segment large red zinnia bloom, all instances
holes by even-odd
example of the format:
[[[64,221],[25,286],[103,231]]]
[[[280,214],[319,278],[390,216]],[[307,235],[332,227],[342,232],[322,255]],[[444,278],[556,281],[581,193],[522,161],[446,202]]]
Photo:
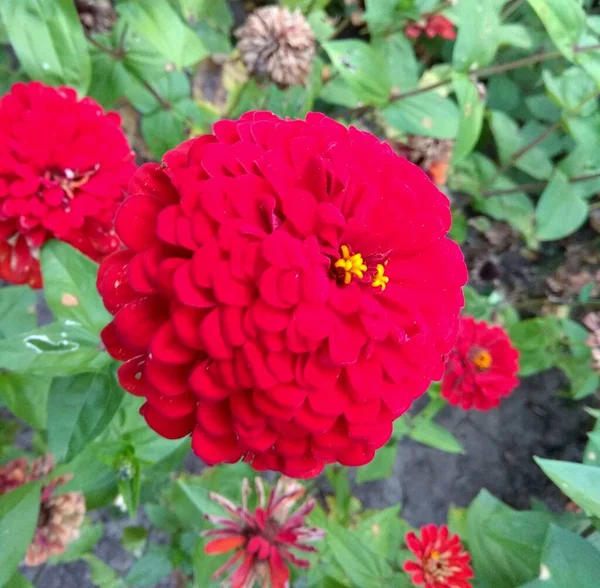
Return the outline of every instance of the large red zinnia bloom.
[[[123,197],[124,191],[135,169],[134,156],[120,127],[120,116],[115,113],[104,113],[101,107],[89,97],[79,101],[74,89],[49,87],[37,82],[15,84],[10,92],[0,99],[0,279],[16,284],[27,284],[40,288],[39,249],[44,242],[53,237],[67,242],[97,261],[115,250],[119,244],[113,229],[114,215]]]
[[[468,580],[474,576],[470,563],[470,554],[464,550],[459,535],[450,535],[446,524],[439,527],[431,524],[421,527],[420,539],[413,531],[407,534],[405,540],[408,547],[416,557],[416,562],[411,560],[405,562],[403,568],[410,576],[414,585],[426,588],[471,588],[471,584]]]
[[[365,464],[390,437],[393,422],[443,371],[442,357],[454,344],[466,270],[460,249],[445,237],[451,221],[448,201],[417,167],[403,159],[371,135],[339,124],[320,114],[309,114],[306,120],[282,120],[267,112],[251,112],[236,121],[217,122],[213,134],[191,140],[165,155],[163,165],[147,164],[139,169],[116,219],[117,232],[129,249],[110,256],[99,269],[98,286],[106,306],[116,319],[102,331],[105,345],[114,358],[128,361],[119,371],[121,384],[132,393],[147,398],[141,412],[151,427],[163,436],[174,438],[192,434],[192,450],[208,464],[246,459],[257,469],[276,469],[292,477],[316,476],[329,461],[354,466]]]
[[[441,394],[449,402],[466,410],[473,408],[481,410],[488,410],[498,406],[502,398],[508,396],[518,385],[519,381],[517,377],[519,352],[512,346],[507,334],[501,327],[489,325],[483,321],[475,321],[472,317],[461,318],[458,341],[449,357],[441,388]]]
[[[305,495],[305,489],[292,479],[281,477],[266,499],[263,481],[259,478],[254,479],[258,496],[258,506],[254,513],[250,512],[247,505],[250,492],[249,480],[245,479],[242,487],[243,501],[241,509],[224,497],[211,492],[210,497],[228,513],[230,518],[206,514],[207,519],[219,528],[203,532],[203,536],[212,538],[205,546],[205,552],[210,555],[234,552],[227,562],[214,573],[213,580],[235,568],[228,582],[232,588],[253,588],[257,582],[262,587],[277,588],[289,588],[289,564],[305,569],[309,567],[309,562],[294,555],[293,551],[316,552],[316,548],[307,544],[321,539],[326,535],[322,529],[304,526],[306,516],[314,509],[315,502],[312,498],[296,508],[296,503]]]

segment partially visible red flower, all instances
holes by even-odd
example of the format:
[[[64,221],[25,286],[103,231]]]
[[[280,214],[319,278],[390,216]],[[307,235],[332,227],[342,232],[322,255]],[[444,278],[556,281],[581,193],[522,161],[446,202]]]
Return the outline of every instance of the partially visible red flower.
[[[263,483],[259,477],[254,480],[258,497],[258,506],[253,515],[248,509],[248,498],[251,490],[248,480],[244,479],[242,490],[242,508],[238,507],[226,498],[212,492],[209,497],[229,513],[230,518],[206,514],[206,519],[221,528],[203,532],[203,536],[213,538],[205,545],[205,552],[210,555],[234,552],[229,560],[213,575],[214,580],[236,566],[229,579],[230,588],[253,588],[255,584],[271,588],[288,588],[290,575],[288,564],[303,568],[309,568],[309,562],[294,555],[291,550],[317,552],[316,548],[306,544],[323,539],[325,534],[323,530],[304,526],[306,516],[313,510],[316,501],[309,499],[295,510],[295,505],[305,494],[305,488],[290,478],[281,477],[266,499]]]
[[[468,580],[474,576],[470,561],[470,554],[465,551],[458,535],[449,535],[448,527],[442,524],[439,528],[431,524],[421,527],[420,537],[410,531],[405,538],[406,544],[416,557],[416,561],[410,560],[405,562],[403,568],[410,576],[414,585],[426,588],[471,588],[472,584]]]
[[[164,437],[179,438],[191,434],[193,451],[209,465],[246,459],[256,470],[274,469],[294,478],[318,475],[327,462],[356,466],[372,461],[375,451],[390,439],[392,424],[431,383],[443,375],[444,359],[455,341],[467,272],[460,248],[446,237],[451,218],[447,199],[416,166],[401,158],[372,135],[343,126],[321,114],[310,113],[305,120],[283,120],[267,112],[250,112],[237,121],[219,121],[211,134],[190,140],[165,155],[163,164],[145,164],[133,177],[128,196],[116,217],[116,230],[127,247],[104,260],[98,275],[98,289],[114,320],[103,331],[102,338],[111,356],[126,362],[119,370],[120,384],[131,393],[146,398],[141,413],[152,428]]]
[[[405,29],[405,33],[406,37],[414,39],[419,37],[423,32],[429,38],[440,37],[448,40],[452,40],[456,39],[456,30],[454,24],[448,19],[442,15],[438,14],[429,15],[424,13],[422,21],[412,21]]]
[[[520,384],[517,375],[519,368],[518,360],[519,352],[513,347],[507,334],[501,327],[490,325],[483,321],[475,321],[472,317],[461,318],[458,341],[449,356],[441,387],[441,394],[449,402],[466,410],[473,408],[480,410],[488,410],[498,406],[502,398],[508,396]]]
[[[134,156],[120,125],[120,116],[115,113],[105,113],[97,103],[88,97],[79,101],[74,89],[49,87],[37,82],[15,84],[9,93],[0,98],[0,278],[14,284],[26,284],[40,288],[39,248],[50,238],[56,238],[71,244],[88,256],[98,261],[117,249],[119,242],[113,228],[114,215],[123,197],[125,189],[135,169]]]
[[[28,547],[23,564],[30,566],[37,566],[45,562],[52,556],[64,553],[70,543],[79,537],[79,530],[83,521],[86,509],[84,495],[80,492],[73,492],[65,493],[55,496],[54,492],[57,487],[66,484],[71,478],[70,473],[56,477],[41,489],[40,508],[37,524],[33,539]],[[45,477],[51,473],[55,465],[53,457],[49,454],[36,459],[31,463],[25,458],[20,458],[0,466],[0,496],[16,489],[24,484],[38,480]]]

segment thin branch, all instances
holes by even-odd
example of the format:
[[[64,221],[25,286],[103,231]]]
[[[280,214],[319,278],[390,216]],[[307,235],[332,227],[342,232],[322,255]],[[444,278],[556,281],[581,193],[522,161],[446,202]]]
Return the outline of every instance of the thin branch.
[[[557,50],[538,54],[493,66],[471,70],[468,74],[474,78],[485,78],[500,73],[502,73],[530,65],[561,57],[562,53]],[[391,97],[389,103],[400,101],[407,98],[422,94],[452,83],[452,78],[448,78],[419,88],[415,88]],[[359,107],[343,110],[335,116],[343,117],[354,115],[361,115],[376,107],[372,105],[364,105]],[[595,50],[600,49],[600,43],[583,47],[575,46],[572,50],[576,53],[584,53]]]
[[[502,196],[522,192],[528,192],[542,190],[546,187],[547,182],[531,182],[533,183],[522,184],[511,188],[490,190],[483,192],[483,196],[489,197]],[[592,180],[600,178],[600,172],[589,174],[580,176],[576,176],[569,179],[569,183],[578,183]]]
[[[160,105],[162,109],[167,110],[172,110],[172,104],[155,90],[150,83],[149,83],[140,76],[136,74],[135,77],[140,84],[151,94]]]
[[[89,42],[99,50],[109,55],[116,60],[120,60],[124,58],[125,52],[122,47],[116,50],[106,46],[100,43],[89,34],[90,33],[85,32],[85,35]]]
[[[506,6],[502,12],[499,19],[503,20],[507,19],[510,15],[522,5],[526,0],[513,0],[515,1],[511,4]]]

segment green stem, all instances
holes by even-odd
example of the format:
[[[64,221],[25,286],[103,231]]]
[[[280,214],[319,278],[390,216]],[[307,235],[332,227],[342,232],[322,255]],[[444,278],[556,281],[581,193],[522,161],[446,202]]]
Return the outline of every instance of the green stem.
[[[510,15],[522,5],[526,0],[513,0],[515,1],[511,4],[506,5],[500,16],[500,19],[503,20],[507,19]]]
[[[547,182],[531,182],[533,183],[522,184],[511,188],[491,190],[483,192],[483,196],[491,197],[500,196],[522,192],[526,192],[542,190],[547,186]],[[592,180],[600,178],[600,172],[580,176],[576,176],[569,179],[569,183],[578,183]]]

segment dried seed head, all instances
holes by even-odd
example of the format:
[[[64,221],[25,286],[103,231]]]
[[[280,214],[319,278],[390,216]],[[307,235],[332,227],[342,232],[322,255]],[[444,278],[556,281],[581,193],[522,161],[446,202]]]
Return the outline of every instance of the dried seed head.
[[[315,52],[315,38],[308,22],[299,10],[291,12],[286,8],[275,6],[267,6],[258,9],[249,16],[245,24],[234,32],[238,40],[238,48],[242,58],[250,73],[259,76],[266,76],[281,87],[296,85],[305,85],[312,70],[312,63]]]
[[[75,5],[84,28],[91,33],[107,33],[112,30],[117,20],[117,15],[110,0],[75,0]]]

